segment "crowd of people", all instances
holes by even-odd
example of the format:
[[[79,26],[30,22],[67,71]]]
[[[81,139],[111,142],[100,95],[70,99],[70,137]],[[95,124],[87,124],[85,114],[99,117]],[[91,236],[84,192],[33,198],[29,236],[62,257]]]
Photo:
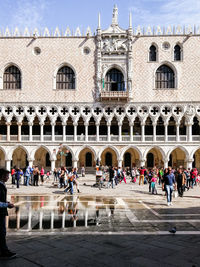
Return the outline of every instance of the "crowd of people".
[[[194,185],[200,184],[200,175],[196,168],[191,169],[186,169],[181,166],[177,169],[171,168],[156,168],[158,167],[151,168],[139,167],[141,168],[133,167],[134,168],[126,167],[126,168],[102,166],[97,166],[96,177],[97,177],[95,186],[98,186],[100,190],[103,188],[115,188],[118,184],[125,183],[130,180],[131,183],[137,183],[140,185],[149,184],[149,192],[153,194],[157,194],[157,184],[162,185],[163,192],[164,190],[168,198],[169,205],[171,205],[171,196],[173,189],[178,190],[178,195],[183,198],[184,191],[194,187]],[[80,193],[78,179],[79,177],[77,168],[67,168],[65,167],[55,168],[53,172],[45,171],[43,167],[34,166],[32,167],[29,166],[23,170],[15,167],[11,169],[12,184],[19,188],[20,184],[27,186],[31,185],[36,186],[43,185],[44,180],[49,181],[51,173],[53,177],[53,183],[57,185],[59,188],[63,188],[65,193],[69,192],[70,194],[74,194],[74,185],[78,193]],[[82,177],[85,177],[85,169],[83,165],[80,171]]]
[[[142,167],[138,168],[136,167],[132,168],[126,167],[128,168],[120,168],[99,166],[97,170],[96,174],[98,178],[99,190],[103,187],[107,188],[110,187],[114,188],[123,181],[126,183],[128,178],[132,183],[136,183],[138,181],[139,185],[149,184],[149,192],[153,194],[157,194],[157,184],[162,185],[162,190],[166,192],[167,200],[167,205],[172,205],[172,192],[177,189],[179,197],[183,197],[184,191],[194,187],[194,185],[200,185],[200,175],[196,168],[190,169],[183,168],[183,165],[176,169],[170,167],[165,169],[163,168],[148,168]],[[107,185],[104,184],[107,180]]]
[[[22,184],[26,186],[32,185],[33,186],[39,186],[39,181],[40,179],[40,184],[43,186],[45,174],[46,175],[46,179],[50,180],[49,179],[50,175],[50,171],[48,171],[45,173],[45,171],[43,167],[41,167],[40,171],[38,166],[33,166],[31,167],[29,166],[24,169],[16,168],[16,166],[14,166],[11,170],[12,183],[13,187],[16,183],[16,187],[19,188],[20,184]]]

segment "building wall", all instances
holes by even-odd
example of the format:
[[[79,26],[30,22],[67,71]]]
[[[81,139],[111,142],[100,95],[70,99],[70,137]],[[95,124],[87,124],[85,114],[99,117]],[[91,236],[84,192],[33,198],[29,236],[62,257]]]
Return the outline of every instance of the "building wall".
[[[0,39],[0,77],[2,80],[3,73],[5,68],[8,64],[13,63],[17,65],[21,71],[22,75],[22,90],[0,90],[0,101],[3,102],[60,102],[89,102],[93,101],[93,93],[95,86],[95,61],[94,63],[95,45],[94,38],[86,39],[88,38],[74,37],[72,38],[68,37],[66,38],[39,38],[35,40],[32,38],[6,38]],[[76,78],[76,90],[53,90],[54,77],[59,67],[65,62],[75,70]],[[33,52],[35,46],[41,48],[41,54],[36,56]],[[87,56],[83,52],[84,47],[88,47],[91,51]]]
[[[10,63],[16,64],[20,69],[22,73],[22,90],[1,90],[0,97],[0,102],[94,102],[94,92],[96,87],[95,80],[96,67],[95,44],[95,38],[73,37],[59,38],[48,37],[35,39],[31,38],[4,38],[0,39],[0,79],[2,80],[3,73],[6,66]],[[180,36],[142,36],[133,41],[132,51],[133,55],[132,62],[133,69],[132,76],[132,102],[156,102],[189,101],[200,101],[199,79],[200,59],[200,50],[196,49],[199,45],[199,40],[198,36],[192,36],[188,38],[184,35]],[[155,89],[155,71],[162,63],[166,63],[173,67],[177,75],[177,88],[170,90],[161,90]],[[76,75],[76,90],[54,90],[54,78],[59,67],[65,63],[74,68]],[[148,62],[148,51],[152,43],[156,44],[158,48],[158,62]],[[183,48],[183,60],[178,62],[174,62],[173,57],[173,48],[177,43],[181,44]],[[170,47],[167,51],[162,48],[162,44],[166,41],[170,43]],[[34,47],[38,47],[42,50],[40,55],[35,55],[33,52]],[[82,52],[85,47],[90,48],[90,52],[87,56]],[[115,59],[116,66],[118,57],[116,54]]]

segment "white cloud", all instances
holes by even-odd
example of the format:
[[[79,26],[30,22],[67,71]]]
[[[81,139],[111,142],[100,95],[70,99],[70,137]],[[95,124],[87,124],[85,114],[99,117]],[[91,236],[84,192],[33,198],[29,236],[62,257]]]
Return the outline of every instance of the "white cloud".
[[[176,25],[180,24],[181,25],[189,25],[200,24],[200,18],[199,14],[200,6],[200,0],[172,0],[166,1],[154,0],[150,1],[143,0],[139,1],[134,1],[134,6],[131,6],[130,9],[132,11],[133,15],[134,24],[149,25],[167,25],[171,24]]]
[[[15,11],[12,16],[11,19],[10,27],[15,28],[13,27],[17,27],[22,30],[26,27],[30,29],[34,29],[36,27],[40,28],[44,26],[44,19],[45,11],[47,7],[48,3],[46,0],[29,0],[31,1],[25,0],[16,0],[16,7]]]

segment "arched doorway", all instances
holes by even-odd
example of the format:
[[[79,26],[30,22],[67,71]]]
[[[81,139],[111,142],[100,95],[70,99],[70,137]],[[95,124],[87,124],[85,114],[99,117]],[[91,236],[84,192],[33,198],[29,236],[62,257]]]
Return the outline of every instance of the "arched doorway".
[[[105,162],[106,166],[112,166],[112,154],[109,152],[107,152],[105,156]]]
[[[101,160],[100,159],[100,164],[104,166],[112,166],[117,167],[118,165],[117,156],[115,150],[109,147],[105,148],[102,152],[100,156]]]
[[[38,168],[44,167],[45,170],[50,170],[51,164],[49,152],[43,147],[41,147],[35,152],[33,165],[40,167]]]
[[[80,151],[79,156],[79,167],[85,166],[86,168],[90,168],[85,170],[89,171],[87,170],[93,170],[96,165],[95,157],[94,153],[91,148],[85,147],[84,149]]]
[[[131,154],[128,152],[127,151],[124,155],[124,167],[131,167]]]
[[[65,157],[65,166],[68,167],[72,167],[72,156],[71,152],[68,152],[66,156]]]
[[[152,153],[148,153],[147,156],[147,167],[149,168],[150,166],[150,168],[154,167],[154,154]]]
[[[146,166],[151,168],[155,166],[159,168],[164,166],[163,156],[159,148],[155,147],[154,147],[148,151],[146,162]]]
[[[88,167],[92,167],[92,153],[91,152],[87,152],[85,155],[85,166]]]
[[[183,149],[182,151],[182,149],[178,147],[179,148],[174,149],[171,153],[170,155],[171,157],[171,162],[170,162],[171,164],[170,165],[174,168],[178,168],[180,166],[186,167],[186,155],[184,151]]]
[[[16,166],[17,168],[24,169],[28,166],[27,156],[26,151],[21,147],[16,148],[14,151],[13,150],[11,165],[12,167]]]
[[[123,156],[123,166],[126,167],[140,167],[140,156],[137,150],[133,148],[128,148],[125,152]]]

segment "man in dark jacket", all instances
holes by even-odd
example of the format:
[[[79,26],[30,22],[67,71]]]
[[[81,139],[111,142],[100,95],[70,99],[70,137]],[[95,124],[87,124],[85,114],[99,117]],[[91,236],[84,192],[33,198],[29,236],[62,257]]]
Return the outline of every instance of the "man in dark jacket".
[[[4,169],[0,169],[0,259],[10,259],[16,257],[16,253],[14,253],[10,251],[9,250],[6,243],[6,228],[5,219],[8,214],[7,209],[8,208],[12,208],[15,206],[9,202],[7,202],[7,190],[5,184],[5,182],[7,182],[9,178],[9,171],[8,171]]]

